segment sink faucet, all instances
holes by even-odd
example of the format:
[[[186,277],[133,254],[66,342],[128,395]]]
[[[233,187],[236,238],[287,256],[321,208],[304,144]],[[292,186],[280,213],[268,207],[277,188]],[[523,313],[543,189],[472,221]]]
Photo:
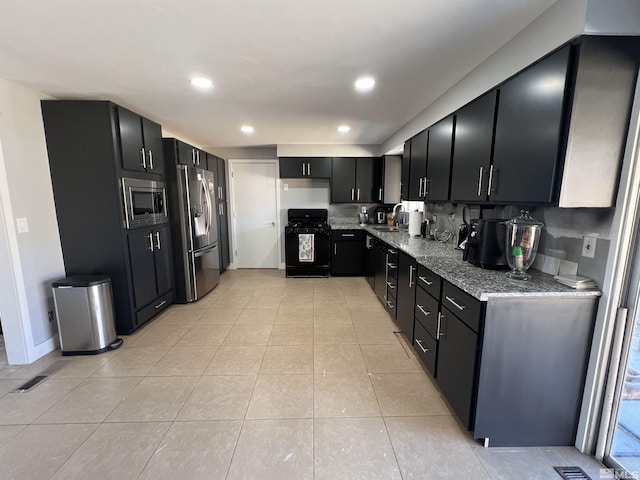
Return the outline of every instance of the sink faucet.
[[[397,203],[399,204],[394,205],[393,210],[393,218],[397,225],[398,221],[398,213],[396,210],[399,206],[401,211],[403,210],[403,206],[402,203]]]

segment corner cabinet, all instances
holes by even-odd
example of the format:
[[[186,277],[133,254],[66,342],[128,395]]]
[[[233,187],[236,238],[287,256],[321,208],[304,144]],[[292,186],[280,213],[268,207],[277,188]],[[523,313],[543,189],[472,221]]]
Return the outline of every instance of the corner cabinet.
[[[128,335],[173,303],[173,282],[171,245],[167,225],[150,226],[126,230],[124,218],[123,193],[120,186],[122,177],[163,181],[157,170],[163,157],[162,146],[158,147],[144,128],[145,119],[108,101],[62,101],[46,100],[41,103],[56,211],[65,267],[66,275],[108,275],[111,279],[117,334]],[[153,169],[142,166],[142,147],[147,161],[153,157]],[[122,132],[135,134],[136,142]],[[150,129],[157,134],[159,128]]]
[[[279,162],[280,178],[331,178],[332,161],[331,157],[280,157]]]

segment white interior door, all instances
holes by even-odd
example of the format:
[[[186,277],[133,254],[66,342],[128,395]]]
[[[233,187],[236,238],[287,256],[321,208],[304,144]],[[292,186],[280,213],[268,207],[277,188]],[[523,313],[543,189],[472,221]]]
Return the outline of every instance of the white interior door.
[[[275,162],[259,161],[230,161],[233,202],[234,225],[233,240],[234,238],[235,262],[238,268],[278,268],[277,190],[277,167]]]

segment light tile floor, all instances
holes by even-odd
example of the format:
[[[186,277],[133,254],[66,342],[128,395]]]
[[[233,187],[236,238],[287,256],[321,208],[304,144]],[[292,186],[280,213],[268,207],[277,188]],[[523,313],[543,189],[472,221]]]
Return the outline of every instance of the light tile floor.
[[[425,374],[412,350],[394,333],[395,327],[363,278],[285,279],[282,271],[231,270],[224,273],[217,289],[195,304],[174,306],[133,335],[126,337],[122,349],[96,356],[62,357],[58,350],[28,366],[12,366],[0,359],[0,478],[5,479],[251,479],[367,479],[559,479],[552,466],[581,465],[594,480],[600,477],[600,464],[571,447],[484,449],[459,427],[433,381]],[[12,389],[45,369],[56,373],[27,393],[12,393]]]

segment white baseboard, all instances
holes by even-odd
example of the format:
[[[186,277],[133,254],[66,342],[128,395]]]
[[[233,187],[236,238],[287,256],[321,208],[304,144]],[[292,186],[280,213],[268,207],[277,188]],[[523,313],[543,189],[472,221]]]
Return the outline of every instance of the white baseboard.
[[[284,263],[280,263],[279,267],[277,267],[281,270],[285,269],[286,268],[286,264]]]
[[[38,359],[51,352],[59,347],[59,337],[56,333],[56,335],[33,347],[29,353],[30,359],[30,363]]]

